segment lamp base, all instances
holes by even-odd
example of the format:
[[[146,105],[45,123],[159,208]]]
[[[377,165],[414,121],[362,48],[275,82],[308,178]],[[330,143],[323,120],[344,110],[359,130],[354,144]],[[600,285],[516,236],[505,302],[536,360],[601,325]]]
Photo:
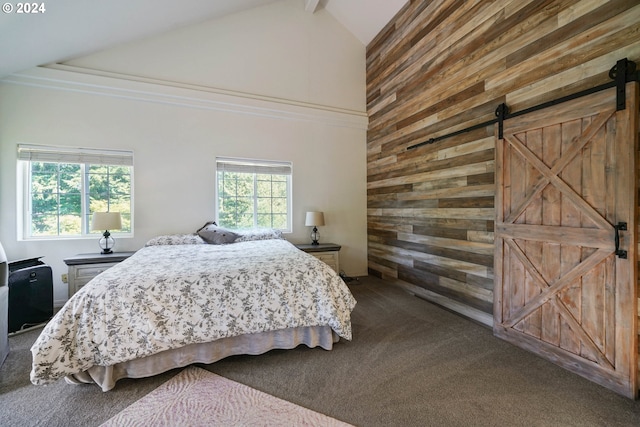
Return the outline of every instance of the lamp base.
[[[312,243],[310,244],[315,245],[319,245],[319,237],[320,235],[318,230],[317,227],[314,226],[314,227],[311,234]]]
[[[101,254],[109,254],[113,253],[112,248],[113,248],[115,244],[115,240],[111,236],[108,230],[107,230],[103,233],[103,237],[99,240],[99,247],[102,249]]]

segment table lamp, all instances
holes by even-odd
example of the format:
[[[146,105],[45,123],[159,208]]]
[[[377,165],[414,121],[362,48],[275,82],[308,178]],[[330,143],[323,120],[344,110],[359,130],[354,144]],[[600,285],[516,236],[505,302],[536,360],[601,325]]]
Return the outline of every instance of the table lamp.
[[[111,237],[109,230],[118,230],[122,228],[121,215],[119,212],[94,212],[93,214],[91,227],[91,231],[104,230],[103,236],[99,241],[99,245],[102,250],[101,254],[109,254],[113,252],[112,249],[115,245],[115,241],[113,237]]]
[[[319,245],[319,232],[316,226],[323,226],[325,225],[323,212],[307,212],[306,215],[305,226],[313,226],[313,229],[311,233],[312,245]]]

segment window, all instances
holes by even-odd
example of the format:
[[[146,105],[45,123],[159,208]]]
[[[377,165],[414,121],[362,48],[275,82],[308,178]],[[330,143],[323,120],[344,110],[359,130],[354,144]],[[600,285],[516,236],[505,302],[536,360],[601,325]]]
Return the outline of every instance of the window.
[[[115,233],[132,233],[132,193],[133,153],[129,151],[101,150],[30,145],[19,144],[18,149],[18,162],[23,175],[22,188],[18,195],[22,197],[21,204],[22,214],[17,216],[22,219],[22,239],[76,237],[101,234],[90,230],[91,213],[96,212],[120,212],[122,217],[122,228]]]
[[[216,201],[216,217],[219,225],[232,228],[240,228],[263,227],[279,229],[287,232],[291,231],[291,186],[292,166],[291,162],[278,162],[244,159],[216,158],[216,166],[217,194]]]

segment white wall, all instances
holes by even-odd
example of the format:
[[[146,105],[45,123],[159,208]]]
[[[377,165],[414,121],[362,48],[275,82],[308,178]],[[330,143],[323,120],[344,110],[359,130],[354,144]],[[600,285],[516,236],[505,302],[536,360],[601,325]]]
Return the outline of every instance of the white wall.
[[[27,143],[134,150],[134,238],[118,239],[116,250],[136,250],[154,235],[193,232],[214,215],[214,157],[229,156],[293,161],[293,233],[286,237],[295,243],[308,241],[309,230],[303,223],[306,210],[324,210],[327,225],[321,229],[322,241],[342,244],[341,267],[348,275],[366,275],[366,169],[365,48],[326,13],[307,14],[296,0],[286,0],[267,6],[66,63],[65,67],[35,69],[0,80],[0,238],[10,260],[39,256],[54,268],[55,298],[57,305],[67,299],[67,289],[59,277],[67,271],[62,259],[78,253],[97,252],[97,239],[41,241],[18,241],[16,226],[16,144]],[[216,58],[224,58],[224,67],[218,67]]]
[[[66,62],[73,66],[217,88],[358,111],[366,111],[365,72],[365,46],[322,8],[312,14],[304,11],[304,2],[299,0],[282,0],[274,3],[155,37]]]

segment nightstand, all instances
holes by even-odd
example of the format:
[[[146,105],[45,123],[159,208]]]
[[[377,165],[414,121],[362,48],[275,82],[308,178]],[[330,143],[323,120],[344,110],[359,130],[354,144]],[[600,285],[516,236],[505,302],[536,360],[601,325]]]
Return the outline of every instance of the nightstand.
[[[68,294],[69,298],[83,286],[100,273],[133,255],[136,252],[114,252],[110,254],[104,254],[94,253],[80,254],[64,259],[65,264],[68,266]]]
[[[309,244],[296,244],[295,246],[299,249],[312,255],[329,265],[336,273],[340,274],[339,261],[339,252],[342,246],[332,243],[321,243],[317,245]]]

